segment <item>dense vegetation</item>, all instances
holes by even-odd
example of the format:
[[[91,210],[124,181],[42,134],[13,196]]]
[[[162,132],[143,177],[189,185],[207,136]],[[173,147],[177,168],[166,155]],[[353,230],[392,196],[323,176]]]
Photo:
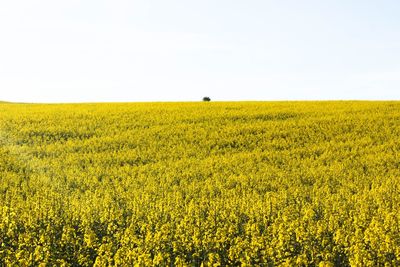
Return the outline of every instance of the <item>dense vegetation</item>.
[[[85,104],[77,105],[0,104],[0,266],[134,266],[198,266],[251,265],[274,266],[400,266],[400,102],[251,102],[233,103],[184,103]]]

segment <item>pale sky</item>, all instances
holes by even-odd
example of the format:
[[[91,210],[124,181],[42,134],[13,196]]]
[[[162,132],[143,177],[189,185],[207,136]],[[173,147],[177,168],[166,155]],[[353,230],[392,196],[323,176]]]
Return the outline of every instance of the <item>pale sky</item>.
[[[130,0],[64,0],[0,0],[0,100],[30,102],[165,101],[196,101],[207,95],[213,100],[391,99],[400,100],[400,1],[396,0],[245,0]]]

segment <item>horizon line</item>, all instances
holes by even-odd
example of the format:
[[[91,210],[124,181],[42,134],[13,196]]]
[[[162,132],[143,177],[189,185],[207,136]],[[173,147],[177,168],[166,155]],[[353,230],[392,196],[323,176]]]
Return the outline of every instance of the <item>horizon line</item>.
[[[0,100],[0,104],[44,104],[42,105],[50,104],[48,105],[57,104],[122,104],[135,103],[139,104],[154,103],[200,103],[204,102],[208,103],[212,102],[223,103],[231,103],[244,102],[242,103],[251,102],[400,102],[400,99],[284,99],[254,100],[245,100],[247,99],[239,100],[215,100],[211,99],[211,101],[195,100],[148,100],[126,101],[83,101],[61,102],[56,101],[46,102],[36,102],[14,101]]]

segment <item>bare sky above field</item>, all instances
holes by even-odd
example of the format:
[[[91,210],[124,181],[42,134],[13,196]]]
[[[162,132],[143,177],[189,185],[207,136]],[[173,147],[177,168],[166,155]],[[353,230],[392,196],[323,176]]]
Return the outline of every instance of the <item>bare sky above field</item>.
[[[200,0],[125,0],[121,1],[75,0],[56,1],[52,0],[14,0],[0,2],[0,100],[36,102],[127,101],[185,101],[200,100],[205,95],[217,100],[348,99],[400,99],[400,0],[337,0],[333,1],[261,0]]]

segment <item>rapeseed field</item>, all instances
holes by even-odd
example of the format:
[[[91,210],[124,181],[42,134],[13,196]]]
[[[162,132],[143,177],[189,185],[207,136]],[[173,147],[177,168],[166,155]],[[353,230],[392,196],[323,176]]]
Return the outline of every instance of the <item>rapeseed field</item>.
[[[163,103],[43,104],[22,104],[0,103],[0,266],[400,266],[400,102],[231,102]]]

